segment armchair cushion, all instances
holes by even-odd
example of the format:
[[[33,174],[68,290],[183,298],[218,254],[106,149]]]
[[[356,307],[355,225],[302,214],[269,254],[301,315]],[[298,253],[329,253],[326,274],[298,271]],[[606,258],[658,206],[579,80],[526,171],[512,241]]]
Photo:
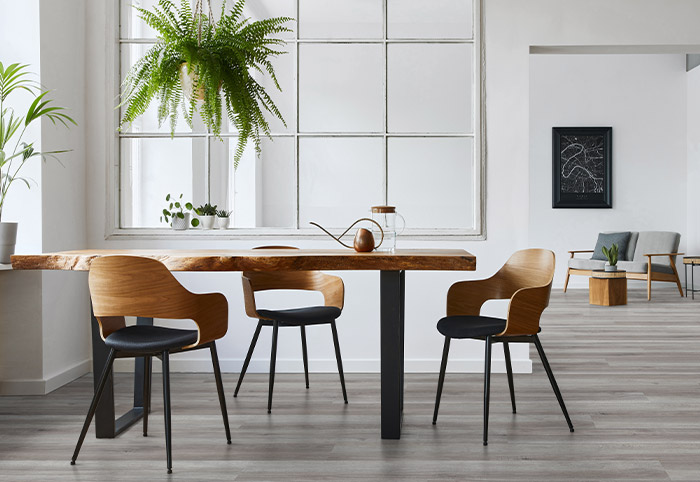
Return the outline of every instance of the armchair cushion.
[[[605,247],[610,248],[613,244],[617,244],[619,252],[619,260],[627,260],[628,246],[632,232],[618,232],[616,233],[599,233],[594,252],[591,258],[593,260],[598,260],[607,261],[607,259],[603,253],[602,248]]]
[[[680,240],[680,234],[675,232],[653,231],[641,232],[640,231],[634,258],[634,262],[640,262],[647,263],[647,258],[644,254],[667,253],[673,253],[678,251]],[[652,263],[657,264],[664,265],[670,268],[670,260],[668,256],[652,257]]]
[[[568,267],[574,269],[585,270],[604,269],[606,262],[600,260],[580,258],[570,258],[568,261]]]
[[[645,256],[645,259],[640,261],[622,261],[618,262],[618,269],[633,273],[647,273],[648,267],[648,263]],[[652,257],[652,272],[673,274],[672,268],[667,264],[661,264],[653,261],[661,260],[664,257]],[[667,261],[669,257],[665,257]]]

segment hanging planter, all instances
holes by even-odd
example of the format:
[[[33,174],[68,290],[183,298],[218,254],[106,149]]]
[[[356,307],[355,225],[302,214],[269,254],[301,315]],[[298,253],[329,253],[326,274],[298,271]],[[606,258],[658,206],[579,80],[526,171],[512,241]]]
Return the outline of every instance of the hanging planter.
[[[121,104],[124,108],[120,130],[145,113],[152,101],[158,101],[158,120],[160,125],[168,121],[174,135],[179,109],[183,112],[186,121],[191,128],[195,112],[199,113],[205,125],[214,135],[219,136],[224,116],[233,124],[238,133],[238,141],[234,156],[234,167],[237,167],[247,142],[253,141],[256,151],[260,153],[260,136],[271,134],[264,112],[269,112],[284,123],[284,119],[270,96],[252,74],[256,72],[269,75],[277,89],[281,91],[271,60],[277,56],[286,53],[281,49],[287,42],[274,36],[291,30],[284,25],[294,20],[285,16],[255,21],[242,17],[245,0],[237,0],[229,12],[226,8],[227,2],[223,2],[219,21],[215,21],[209,0],[198,0],[193,10],[188,0],[181,0],[180,7],[168,0],[159,0],[158,5],[151,10],[136,7],[142,20],[157,32],[158,42],[134,65],[125,78]]]

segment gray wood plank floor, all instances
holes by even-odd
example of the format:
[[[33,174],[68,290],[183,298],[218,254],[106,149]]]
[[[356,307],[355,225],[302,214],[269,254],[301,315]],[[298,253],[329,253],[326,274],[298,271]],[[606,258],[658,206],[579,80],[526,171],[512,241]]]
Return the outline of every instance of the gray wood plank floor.
[[[628,306],[607,308],[588,305],[587,291],[553,292],[551,305],[543,317],[541,338],[577,431],[570,434],[533,347],[534,374],[514,376],[518,414],[511,413],[505,374],[493,375],[489,447],[481,445],[483,376],[479,374],[448,374],[438,424],[431,425],[437,374],[409,374],[406,378],[406,398],[403,435],[400,441],[386,441],[379,438],[379,376],[372,374],[346,374],[350,405],[343,404],[337,376],[312,374],[310,390],[304,390],[303,375],[277,375],[273,413],[266,414],[267,376],[249,375],[237,400],[231,397],[237,374],[224,374],[233,443],[226,445],[212,375],[175,373],[172,378],[174,475],[166,475],[160,379],[156,376],[149,437],[144,438],[137,426],[114,440],[97,440],[90,431],[76,467],[68,464],[91,395],[92,379],[88,375],[44,397],[0,397],[0,480],[168,480],[303,481],[326,480],[351,481],[525,480],[540,481],[589,480],[700,480],[700,300],[682,299],[670,289],[656,289],[652,302],[647,302],[643,291],[630,290]],[[131,381],[127,375],[117,376],[118,411],[127,410]]]

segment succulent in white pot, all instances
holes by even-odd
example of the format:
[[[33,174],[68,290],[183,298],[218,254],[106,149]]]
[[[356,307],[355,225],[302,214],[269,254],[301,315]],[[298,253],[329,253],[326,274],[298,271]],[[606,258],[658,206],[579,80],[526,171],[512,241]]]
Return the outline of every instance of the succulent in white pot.
[[[619,251],[618,245],[613,243],[610,249],[604,246],[602,248],[603,253],[606,257],[608,261],[605,266],[605,271],[617,271],[617,266]]]
[[[206,204],[198,207],[194,210],[199,219],[200,219],[202,228],[208,230],[213,229],[216,221],[217,205],[211,205],[210,203],[206,203]]]
[[[223,210],[217,210],[216,214],[217,216],[217,224],[219,229],[226,229],[229,227],[231,211]]]
[[[161,222],[169,223],[174,230],[186,230],[190,226],[195,227],[199,225],[200,221],[196,218],[190,220],[191,212],[193,209],[193,205],[189,202],[182,202],[183,194],[180,194],[179,198],[175,199],[171,194],[167,194],[165,199],[168,203],[167,207],[163,209],[160,218]]]
[[[71,124],[77,125],[73,119],[64,113],[65,108],[52,105],[52,100],[46,97],[49,92],[42,89],[39,83],[31,79],[26,65],[16,63],[5,66],[0,61],[0,221],[10,188],[15,181],[21,181],[30,189],[29,180],[19,175],[26,162],[35,157],[46,159],[69,151],[66,150],[44,151],[36,150],[33,143],[23,139],[31,124],[40,123],[43,118],[50,120],[54,125],[61,124],[67,128]],[[6,264],[11,262],[11,255],[14,254],[18,224],[14,222],[0,222],[0,262]],[[24,90],[24,96],[31,95],[32,101],[26,112],[17,112],[9,100],[11,94],[18,94]]]

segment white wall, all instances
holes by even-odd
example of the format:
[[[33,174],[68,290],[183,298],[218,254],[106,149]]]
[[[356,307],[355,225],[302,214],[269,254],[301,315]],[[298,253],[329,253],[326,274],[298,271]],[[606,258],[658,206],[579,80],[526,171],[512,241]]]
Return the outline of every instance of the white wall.
[[[477,254],[477,273],[409,273],[407,279],[407,330],[406,353],[408,370],[437,371],[442,342],[433,325],[444,312],[445,292],[452,281],[489,275],[516,249],[538,245],[554,248],[559,255],[559,265],[565,263],[561,252],[572,247],[567,239],[560,239],[559,226],[549,224],[543,232],[534,233],[531,221],[538,213],[531,214],[530,115],[530,46],[591,45],[645,45],[700,44],[700,32],[693,21],[700,16],[700,2],[671,0],[661,3],[657,0],[580,1],[572,0],[485,0],[486,81],[488,158],[487,163],[487,240],[482,242],[432,242],[399,240],[403,247],[461,247]],[[347,306],[339,325],[344,360],[348,371],[378,369],[378,273],[341,273],[347,282]],[[107,19],[105,25],[97,21],[88,26],[88,115],[92,120],[87,134],[89,158],[103,159],[112,134],[99,122],[110,114],[111,99],[106,97],[106,68],[100,61],[106,49],[104,32],[112,29]],[[254,328],[254,322],[244,318],[238,275],[234,274],[191,274],[179,276],[190,288],[222,290],[229,297],[231,313],[231,331],[221,343],[220,355],[225,369],[236,371],[240,365]],[[263,239],[240,241],[200,240],[195,241],[117,240],[105,241],[104,201],[105,163],[96,162],[89,165],[89,218],[88,245],[96,247],[249,247],[264,243]],[[328,334],[319,329],[309,342],[312,369],[335,370]],[[482,349],[479,343],[454,345],[454,358],[463,362],[451,364],[451,368],[481,370]],[[298,335],[282,334],[280,351],[281,369],[301,369]],[[264,371],[267,367],[269,336],[264,336],[252,367]],[[109,19],[102,2],[88,2],[88,18]],[[303,247],[332,247],[330,243],[322,241],[287,241]],[[514,357],[528,367],[525,352],[517,352]],[[548,173],[544,179],[547,194],[552,193]],[[595,238],[592,234],[583,241],[586,245]],[[209,363],[203,358],[201,367]]]
[[[48,151],[70,149],[69,153],[61,154],[61,164],[52,158],[42,163],[38,158],[28,162],[23,173],[37,182],[29,191],[21,182],[13,185],[3,220],[20,222],[16,253],[32,253],[84,247],[86,239],[85,144],[84,88],[85,80],[85,9],[84,0],[65,0],[58,2],[31,0],[21,2],[2,0],[0,4],[0,60],[5,64],[19,62],[28,64],[44,88],[52,91],[50,95],[57,105],[66,107],[79,126],[68,130],[54,126],[48,119],[32,126],[24,140],[34,141],[36,150]],[[0,344],[0,393],[43,394],[85,373],[89,368],[89,330],[85,329],[89,313],[86,278],[85,274],[72,274],[4,271],[0,280]],[[28,96],[25,104],[14,104],[19,114],[29,103]]]
[[[478,260],[476,273],[407,273],[406,370],[438,371],[442,342],[434,327],[437,320],[444,312],[445,292],[455,280],[486,276],[498,268],[513,250],[540,245],[556,249],[561,267],[566,261],[560,253],[575,246],[561,236],[560,225],[540,222],[540,194],[531,192],[543,184],[548,197],[551,192],[550,174],[541,177],[530,159],[530,47],[573,45],[700,45],[700,31],[695,24],[700,15],[700,3],[695,0],[588,0],[485,0],[486,95],[487,143],[487,240],[476,242],[435,242],[399,240],[401,247],[463,247],[476,254]],[[84,131],[87,177],[87,245],[93,247],[139,247],[246,248],[266,242],[262,239],[231,241],[203,239],[189,241],[151,240],[105,240],[106,169],[114,169],[113,136],[104,121],[114,115],[110,84],[113,66],[106,63],[106,53],[112,48],[115,36],[111,2],[84,2],[86,10],[85,67],[85,116]],[[348,371],[376,371],[379,365],[378,272],[342,273],[347,285],[347,306],[339,324],[343,357]],[[183,274],[178,276],[191,290],[223,290],[230,302],[230,331],[219,347],[224,370],[238,371],[254,328],[254,322],[243,317],[239,275],[235,274]],[[335,371],[329,331],[322,328],[309,331],[311,370]],[[454,344],[451,370],[482,370],[482,345],[467,342]],[[301,370],[299,338],[293,331],[281,334],[280,370]],[[262,338],[251,369],[267,371],[269,334]],[[200,361],[179,362],[178,369],[210,369],[205,354],[191,353],[189,357]],[[525,349],[513,353],[519,371],[530,369]],[[285,240],[303,247],[332,247],[330,242]],[[615,203],[626,201],[620,197],[626,188],[616,186]],[[56,45],[75,45],[57,35]],[[657,199],[674,196],[674,192],[660,192]],[[69,279],[74,273],[56,273],[60,279]],[[591,211],[587,223],[599,215],[600,211]],[[667,167],[665,161],[658,161],[657,170]],[[583,241],[587,246],[595,237],[591,234]],[[85,311],[87,301],[75,298]],[[66,239],[69,244],[80,242],[78,238]],[[677,189],[684,189],[681,175]],[[553,214],[543,208],[544,217]],[[617,127],[614,142],[619,140]],[[674,162],[675,175],[680,172]],[[4,1],[3,6],[17,3]],[[617,158],[626,158],[622,151]]]
[[[567,250],[594,248],[599,231],[640,231],[653,230],[686,232],[686,87],[685,55],[670,55],[532,55],[530,59],[530,160],[529,231],[531,244],[552,246],[560,260],[555,280],[557,286],[563,285],[566,269]],[[613,126],[613,209],[552,209],[552,129],[554,127]],[[584,277],[572,277],[570,287],[588,287],[588,280]],[[680,251],[685,251],[686,239],[682,236]],[[645,283],[638,282],[636,288],[645,288]]]

